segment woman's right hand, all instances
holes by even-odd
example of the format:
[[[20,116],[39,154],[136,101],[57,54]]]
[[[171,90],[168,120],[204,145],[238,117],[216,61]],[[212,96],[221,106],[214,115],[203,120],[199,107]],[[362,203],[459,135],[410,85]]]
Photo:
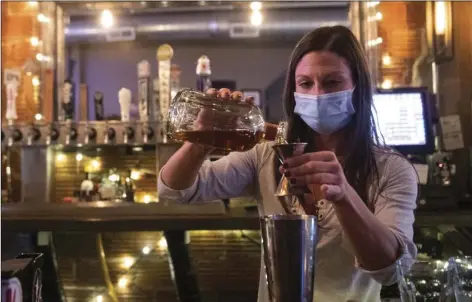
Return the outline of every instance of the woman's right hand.
[[[204,108],[200,110],[200,111],[195,122],[195,128],[198,130],[212,130],[216,127],[222,129],[235,128],[236,126],[237,117],[234,116],[226,117],[222,114],[215,116],[213,110],[209,110]],[[211,88],[205,92],[207,95],[215,97],[224,101],[233,101],[238,102],[242,100],[243,95],[241,91],[236,91],[232,92],[227,88],[223,88],[219,90],[213,89],[215,88]],[[244,102],[253,104],[251,103],[255,102],[253,97],[248,97],[244,99]]]

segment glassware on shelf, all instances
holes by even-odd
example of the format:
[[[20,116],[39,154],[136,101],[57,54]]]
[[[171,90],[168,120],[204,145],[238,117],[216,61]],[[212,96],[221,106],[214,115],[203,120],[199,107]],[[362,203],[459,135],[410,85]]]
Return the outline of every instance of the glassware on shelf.
[[[221,150],[232,151],[244,151],[249,150],[264,139],[265,129],[263,116],[261,110],[257,107],[253,105],[242,101],[224,100],[190,89],[185,89],[178,92],[171,104],[168,117],[168,133],[170,137],[178,141],[188,141]]]
[[[423,302],[472,302],[472,257],[453,257],[446,261],[439,260],[423,261],[419,261],[413,265],[411,270],[403,279],[399,284],[399,288],[402,298],[402,302],[408,301]],[[414,293],[414,300],[412,300],[412,293]]]

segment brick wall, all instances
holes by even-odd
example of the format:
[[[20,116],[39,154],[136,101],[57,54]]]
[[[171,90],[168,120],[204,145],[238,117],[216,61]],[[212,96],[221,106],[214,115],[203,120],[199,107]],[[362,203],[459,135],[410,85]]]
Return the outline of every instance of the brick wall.
[[[426,7],[425,2],[382,2],[378,6],[378,11],[382,13],[383,17],[378,23],[378,35],[383,38],[383,42],[380,46],[379,61],[380,76],[379,83],[386,79],[390,79],[395,86],[409,86],[411,82],[412,69],[414,61],[420,56],[421,46],[421,35],[426,25]],[[390,56],[392,64],[386,65],[382,63],[382,57],[386,55]]]

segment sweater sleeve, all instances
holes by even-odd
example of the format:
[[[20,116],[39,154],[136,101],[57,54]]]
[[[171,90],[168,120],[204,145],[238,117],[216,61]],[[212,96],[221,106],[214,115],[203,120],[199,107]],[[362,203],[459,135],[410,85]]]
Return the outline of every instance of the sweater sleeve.
[[[394,235],[399,243],[400,249],[399,255],[396,261],[390,265],[382,269],[374,271],[369,271],[362,268],[356,261],[356,265],[360,270],[369,275],[381,284],[386,285],[392,284],[398,281],[402,273],[404,274],[409,271],[417,256],[417,248],[413,241],[413,234],[414,212],[416,205],[418,190],[417,174],[413,166],[405,159],[397,155],[391,155],[386,164],[386,168],[384,171],[384,182],[383,189],[380,193],[375,203],[375,209],[374,214],[383,224],[387,226]]]
[[[257,153],[257,146],[250,150],[245,152],[233,152],[226,156],[216,161],[212,162],[208,160],[203,163],[194,182],[189,188],[182,190],[175,190],[167,186],[162,180],[161,170],[158,177],[158,193],[160,198],[164,198],[176,201],[180,203],[196,203],[236,197],[247,194],[253,185],[256,178],[257,171],[256,167]]]

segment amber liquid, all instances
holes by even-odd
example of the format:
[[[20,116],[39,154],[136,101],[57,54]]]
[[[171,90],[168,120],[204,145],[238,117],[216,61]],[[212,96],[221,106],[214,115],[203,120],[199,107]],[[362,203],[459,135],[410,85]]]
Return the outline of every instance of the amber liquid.
[[[222,150],[231,151],[245,151],[250,149],[262,140],[264,133],[261,131],[253,132],[245,130],[204,130],[200,131],[180,131],[176,132],[172,135],[175,140],[186,141],[209,146]]]

